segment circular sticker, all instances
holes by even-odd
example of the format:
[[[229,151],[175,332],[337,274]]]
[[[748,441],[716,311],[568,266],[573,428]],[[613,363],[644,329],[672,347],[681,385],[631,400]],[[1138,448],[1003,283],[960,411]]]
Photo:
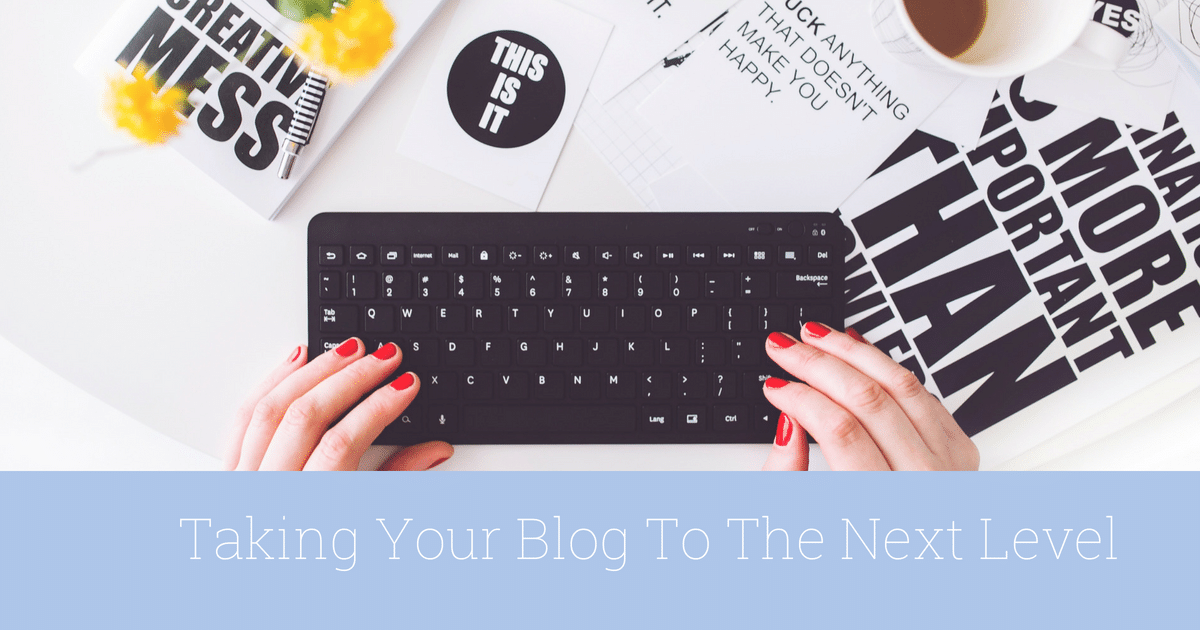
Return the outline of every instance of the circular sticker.
[[[513,148],[530,144],[545,135],[555,124],[562,110],[565,98],[565,79],[557,59],[547,46],[537,39],[524,33],[513,31],[498,31],[479,37],[470,43],[459,53],[450,70],[447,85],[447,95],[450,109],[459,126],[475,140],[496,148]]]

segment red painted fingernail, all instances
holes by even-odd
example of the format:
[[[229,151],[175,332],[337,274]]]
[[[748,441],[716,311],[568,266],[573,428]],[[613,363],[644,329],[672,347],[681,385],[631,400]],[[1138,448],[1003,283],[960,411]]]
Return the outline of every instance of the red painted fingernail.
[[[773,345],[779,348],[784,349],[788,348],[794,345],[797,341],[789,336],[779,332],[773,332],[769,335],[768,339]]]
[[[777,389],[785,387],[788,383],[788,382],[782,379],[775,377],[768,377],[764,383],[764,387],[771,389]]]
[[[434,468],[448,460],[450,458],[441,458],[429,466],[426,470],[428,470]]]
[[[389,360],[395,356],[397,352],[397,348],[395,344],[389,342],[376,350],[372,355],[376,359],[383,361]]]
[[[852,327],[848,327],[845,331],[847,335],[859,342],[864,343],[869,343],[865,338]]]
[[[408,371],[393,381],[390,385],[394,390],[402,391],[407,389],[413,385],[415,381],[413,374],[409,372]]]
[[[779,446],[787,446],[792,436],[793,428],[791,420],[785,413],[781,413],[779,419],[775,442]]]
[[[300,355],[302,350],[302,346],[297,346],[294,350],[289,357],[287,361],[288,363],[293,362],[298,359]]]
[[[358,340],[351,338],[339,345],[335,350],[337,354],[343,357],[349,357],[356,353],[358,349]]]
[[[830,328],[820,323],[813,321],[811,321],[804,324],[804,330],[811,336],[818,339],[822,338],[832,331]]]

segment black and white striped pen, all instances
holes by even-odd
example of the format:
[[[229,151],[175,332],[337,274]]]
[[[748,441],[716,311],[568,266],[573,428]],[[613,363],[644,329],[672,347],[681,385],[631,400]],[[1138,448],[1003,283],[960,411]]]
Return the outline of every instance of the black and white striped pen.
[[[289,127],[282,144],[284,154],[280,163],[278,174],[279,179],[288,179],[296,159],[301,149],[310,142],[321,108],[329,87],[329,78],[311,69],[300,92]],[[341,2],[334,1],[332,5],[332,13],[335,13],[345,5]]]

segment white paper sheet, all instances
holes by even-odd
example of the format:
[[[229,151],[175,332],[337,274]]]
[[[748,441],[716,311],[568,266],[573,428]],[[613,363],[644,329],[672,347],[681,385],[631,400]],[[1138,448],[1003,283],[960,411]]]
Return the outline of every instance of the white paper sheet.
[[[1162,130],[1165,118],[1170,109],[1172,93],[1179,64],[1153,25],[1152,16],[1162,8],[1167,0],[1138,0],[1140,16],[1131,36],[1132,46],[1128,56],[1115,71],[1090,69],[1057,60],[1026,75],[1021,94],[1024,98],[1055,104],[1150,130]],[[1103,3],[1097,3],[1097,11],[1103,11]]]
[[[592,16],[552,0],[505,1],[463,0],[449,29],[399,145],[398,152],[532,210],[539,203],[605,45],[612,26]]]
[[[609,101],[677,47],[732,5],[735,0],[620,0],[562,0],[568,4],[611,23],[614,27],[609,42],[588,90],[603,103]]]
[[[919,129],[933,135],[953,142],[963,150],[973,150],[977,145],[999,81],[995,79],[970,78],[966,80],[923,122],[919,125]]]
[[[865,0],[805,2],[797,11],[758,0],[745,0],[734,7],[713,35],[703,40],[689,60],[646,100],[640,111],[666,134],[692,165],[733,208],[763,210],[834,210],[962,81],[948,74],[930,73],[901,63],[885,52],[871,30]]]
[[[1175,0],[1155,16],[1155,22],[1180,61],[1185,74],[1195,83],[1200,84],[1200,0]]]

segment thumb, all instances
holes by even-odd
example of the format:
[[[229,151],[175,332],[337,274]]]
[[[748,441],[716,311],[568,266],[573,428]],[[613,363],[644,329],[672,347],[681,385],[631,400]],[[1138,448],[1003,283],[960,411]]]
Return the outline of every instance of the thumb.
[[[781,412],[775,440],[762,470],[767,471],[789,471],[808,470],[809,462],[809,447],[806,432],[800,425],[784,413]]]
[[[437,441],[423,443],[407,447],[395,453],[385,461],[379,470],[400,471],[422,471],[430,469],[443,463],[453,455],[454,449],[449,443]]]

